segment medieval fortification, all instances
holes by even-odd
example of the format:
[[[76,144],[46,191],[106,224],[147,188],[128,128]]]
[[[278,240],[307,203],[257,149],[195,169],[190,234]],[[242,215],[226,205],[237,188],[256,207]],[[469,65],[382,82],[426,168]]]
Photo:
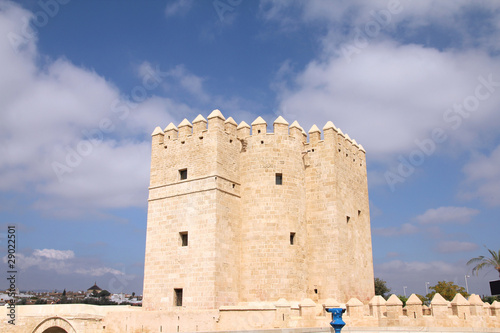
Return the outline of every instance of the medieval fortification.
[[[11,309],[0,307],[0,332],[66,333],[107,332],[111,333],[136,332],[256,331],[265,329],[269,332],[330,332],[331,317],[326,308],[344,307],[347,332],[477,332],[500,333],[500,302],[483,303],[477,294],[466,299],[459,293],[450,303],[437,293],[428,307],[414,294],[404,305],[394,294],[387,300],[374,295],[374,284],[365,149],[328,121],[322,131],[315,125],[306,133],[297,122],[290,124],[280,116],[273,122],[273,132],[267,132],[268,126],[260,116],[250,125],[225,118],[219,110],[214,110],[206,119],[200,115],[191,123],[185,119],[177,127],[172,123],[163,130],[159,127],[153,131],[143,298],[143,307],[117,306],[100,306],[80,304],[16,306],[16,326],[7,323]]]
[[[149,198],[143,306],[147,309],[169,309],[181,304],[187,308],[210,309],[247,302],[262,301],[272,302],[282,298],[295,301],[309,298],[315,301],[334,298],[345,303],[351,296],[367,302],[374,296],[372,255],[365,153],[364,149],[329,122],[323,129],[324,139],[316,125],[309,130],[310,139],[296,121],[291,126],[280,116],[273,123],[274,131],[269,134],[266,123],[260,116],[250,126],[243,122],[238,125],[232,118],[225,119],[218,109],[208,115],[208,122],[200,115],[191,123],[185,119],[178,127],[170,124],[163,132],[159,127],[153,132],[150,193]]]

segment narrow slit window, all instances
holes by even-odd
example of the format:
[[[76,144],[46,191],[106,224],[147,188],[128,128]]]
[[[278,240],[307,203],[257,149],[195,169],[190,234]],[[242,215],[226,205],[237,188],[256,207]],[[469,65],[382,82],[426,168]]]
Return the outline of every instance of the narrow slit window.
[[[184,180],[187,179],[187,169],[181,169],[180,171],[179,169],[180,180]]]
[[[350,221],[350,216],[346,216],[346,222],[349,223]]]
[[[174,301],[175,306],[182,306],[183,296],[183,289],[182,289],[178,288],[180,289],[174,289],[175,298]]]
[[[296,236],[295,232],[291,232],[290,235],[290,245],[294,245],[295,241],[295,234]]]
[[[358,217],[361,216],[361,210],[358,210]]]
[[[283,178],[282,173],[276,173],[275,177],[275,181],[276,185],[282,185],[283,181]]]
[[[181,246],[185,247],[186,246],[187,248],[188,244],[188,232],[180,232],[179,235],[180,233]]]

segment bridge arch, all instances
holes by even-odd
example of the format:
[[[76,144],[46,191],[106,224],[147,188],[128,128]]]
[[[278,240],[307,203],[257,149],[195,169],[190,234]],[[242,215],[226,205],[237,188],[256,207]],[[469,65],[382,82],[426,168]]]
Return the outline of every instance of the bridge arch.
[[[45,319],[39,324],[35,328],[31,333],[76,333],[76,331],[70,323],[66,319],[59,317],[52,317]]]

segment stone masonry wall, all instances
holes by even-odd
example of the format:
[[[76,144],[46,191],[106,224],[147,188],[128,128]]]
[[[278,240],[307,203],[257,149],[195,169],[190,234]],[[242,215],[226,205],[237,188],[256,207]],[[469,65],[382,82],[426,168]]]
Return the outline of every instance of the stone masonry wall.
[[[374,296],[370,302],[364,303],[354,297],[344,304],[330,298],[320,303],[307,299],[298,302],[290,302],[284,299],[274,302],[264,302],[235,306],[224,306],[219,309],[209,310],[200,310],[181,307],[166,311],[149,311],[139,308],[127,306],[101,306],[78,304],[54,305],[32,305],[16,307],[17,318],[16,325],[8,325],[6,320],[0,321],[0,332],[28,332],[41,333],[46,328],[58,326],[75,333],[106,332],[112,333],[133,332],[150,333],[154,332],[249,331],[272,329],[288,329],[312,327],[328,329],[332,314],[326,312],[324,308],[337,307],[347,308],[342,319],[347,323],[343,331],[376,332],[496,332],[500,332],[500,303],[496,301],[492,305],[482,302],[478,295],[472,295],[467,299],[458,294],[451,302],[446,301],[437,293],[428,307],[422,304],[416,295],[411,295],[405,307],[394,294],[387,301],[380,296]],[[0,315],[5,319],[8,309],[0,306]]]
[[[374,295],[373,278],[373,270],[367,180],[364,150],[330,122],[323,128],[325,140],[321,140],[321,132],[314,126],[309,133],[310,139],[305,148],[308,152],[306,156],[307,212],[309,247],[310,282],[308,296],[314,300],[330,297],[345,301],[350,297],[356,297],[366,302]]]
[[[206,130],[206,120],[201,119],[192,125],[186,121],[180,124],[178,129],[174,126],[167,127],[161,135],[153,135],[152,150],[151,177],[146,246],[144,289],[144,306],[148,309],[162,310],[172,308],[176,306],[174,289],[182,289],[182,305],[202,309],[213,309],[225,304],[234,304],[238,299],[238,271],[237,266],[239,252],[236,237],[239,233],[238,204],[234,202],[239,200],[239,185],[226,177],[233,177],[238,167],[226,161],[222,170],[217,156],[239,151],[235,137],[233,147],[221,144],[225,140],[223,131],[224,127],[223,119],[215,117],[210,120],[212,129]],[[182,234],[187,234],[188,242],[187,246],[182,246]],[[187,170],[187,179],[181,179],[180,170]]]
[[[325,127],[323,141],[319,129],[314,125],[307,135],[296,121],[291,126],[281,116],[273,123],[273,132],[267,132],[267,124],[260,116],[251,125],[241,122],[238,126],[232,118],[226,119],[219,110],[214,110],[206,120],[200,115],[191,123],[185,118],[177,127],[171,123],[163,130],[157,126],[152,136],[151,176],[148,215],[143,306],[149,310],[175,309],[176,305],[174,289],[182,289],[182,306],[187,308],[210,309],[258,301],[275,301],[281,298],[297,301],[308,297],[317,302],[332,297],[345,302],[351,296],[367,302],[373,295],[373,271],[365,157],[364,149],[329,122]],[[182,234],[188,234],[188,246],[181,246]],[[182,169],[187,171],[187,179],[182,179]],[[282,184],[276,184],[279,175]]]
[[[281,297],[300,299],[306,296],[304,287],[307,283],[306,264],[305,266],[307,239],[305,213],[304,167],[302,161],[302,142],[288,134],[288,126],[285,125],[286,131],[279,133],[266,133],[265,121],[261,120],[252,124],[254,134],[245,138],[247,146],[246,151],[241,153],[242,207],[241,269],[240,301],[244,302],[276,300]],[[282,174],[282,185],[276,185],[276,174]],[[291,233],[295,234],[292,245],[290,238]]]

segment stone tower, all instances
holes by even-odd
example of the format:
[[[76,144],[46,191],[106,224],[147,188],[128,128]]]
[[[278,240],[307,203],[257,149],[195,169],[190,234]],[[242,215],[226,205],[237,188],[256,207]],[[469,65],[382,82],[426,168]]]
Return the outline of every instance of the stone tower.
[[[157,126],[152,135],[152,155],[147,230],[143,306],[149,310],[172,309],[180,306],[196,309],[216,309],[222,306],[255,301],[275,302],[281,297],[295,302],[307,297],[317,301],[332,298],[344,303],[353,296],[367,302],[374,295],[372,255],[365,152],[363,148],[329,121],[323,129],[324,140],[315,124],[307,135],[296,121],[291,126],[281,117],[275,120],[273,133],[267,133],[267,123],[259,116],[250,126],[242,121],[239,125],[231,118],[225,119],[219,110],[214,110],[206,120],[200,115],[191,123],[185,119],[176,127],[172,123],[163,130]]]

